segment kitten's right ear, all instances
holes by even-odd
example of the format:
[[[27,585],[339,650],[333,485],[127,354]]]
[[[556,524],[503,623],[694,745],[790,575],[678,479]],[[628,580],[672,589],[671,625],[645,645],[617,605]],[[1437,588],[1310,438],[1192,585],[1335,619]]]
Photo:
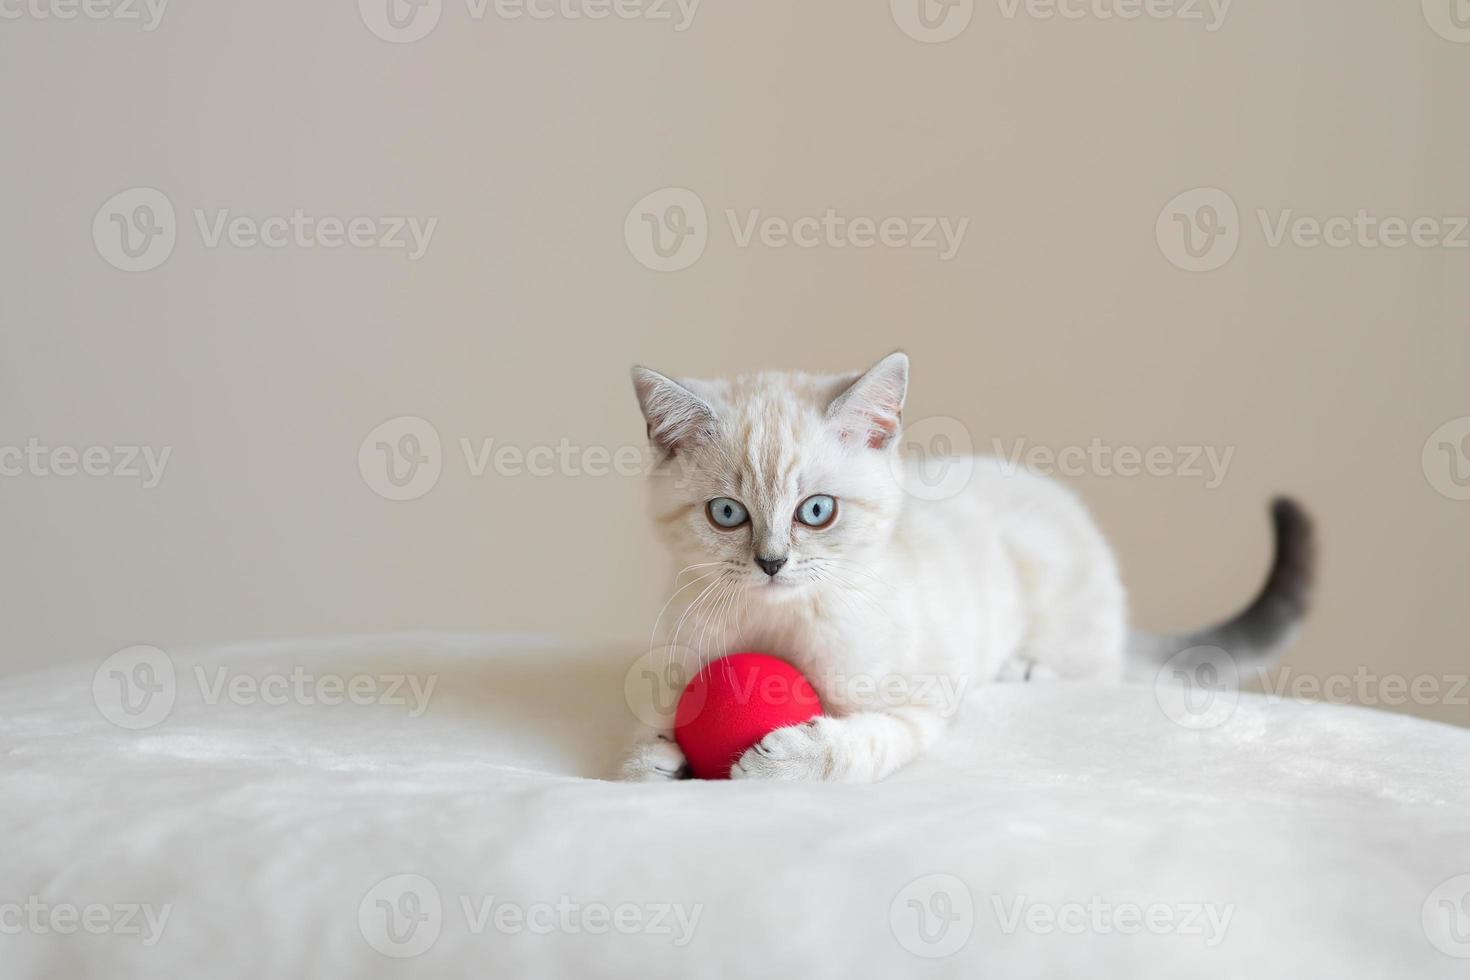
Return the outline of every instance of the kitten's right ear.
[[[636,365],[632,370],[633,383],[646,423],[650,441],[665,452],[675,455],[694,441],[712,434],[715,423],[714,411],[708,402],[684,386],[659,373]]]
[[[892,445],[901,425],[902,411],[907,392],[909,361],[904,352],[894,352],[881,360],[871,369],[857,378],[828,405],[827,416],[845,439],[875,449],[881,449]]]

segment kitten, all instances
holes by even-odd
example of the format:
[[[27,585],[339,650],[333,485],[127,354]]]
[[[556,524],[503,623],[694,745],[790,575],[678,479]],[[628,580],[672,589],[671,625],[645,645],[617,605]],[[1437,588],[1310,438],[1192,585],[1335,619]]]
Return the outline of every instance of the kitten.
[[[898,447],[909,359],[895,352],[861,375],[758,374],[729,380],[677,382],[641,366],[633,370],[634,385],[658,459],[652,478],[654,519],[680,567],[695,574],[665,610],[690,671],[730,651],[759,650],[786,658],[812,680],[826,713],[808,724],[778,729],[744,754],[732,768],[731,777],[862,782],[883,779],[938,740],[966,685],[1006,679],[1150,677],[1173,653],[1201,645],[1224,647],[1238,660],[1269,657],[1291,638],[1305,610],[1313,569],[1311,524],[1299,507],[1283,498],[1273,506],[1277,550],[1271,574],[1258,597],[1238,616],[1214,628],[1173,638],[1128,633],[1125,596],[1113,553],[1081,503],[1061,485],[1023,471],[1004,472],[996,460],[977,456],[967,485],[948,499],[930,500],[904,492]],[[622,770],[625,779],[656,780],[687,776],[683,758],[669,731],[646,731],[635,744]]]

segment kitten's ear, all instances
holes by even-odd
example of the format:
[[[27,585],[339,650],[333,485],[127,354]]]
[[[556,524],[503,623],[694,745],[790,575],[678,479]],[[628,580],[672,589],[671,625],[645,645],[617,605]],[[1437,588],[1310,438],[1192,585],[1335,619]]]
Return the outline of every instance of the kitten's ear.
[[[633,383],[646,423],[650,441],[672,456],[695,440],[708,436],[714,428],[715,416],[709,403],[686,387],[659,373],[636,365],[632,370]]]
[[[837,428],[843,438],[877,449],[885,448],[893,442],[899,431],[908,380],[908,359],[906,353],[896,352],[884,358],[839,394],[828,406],[827,417]]]

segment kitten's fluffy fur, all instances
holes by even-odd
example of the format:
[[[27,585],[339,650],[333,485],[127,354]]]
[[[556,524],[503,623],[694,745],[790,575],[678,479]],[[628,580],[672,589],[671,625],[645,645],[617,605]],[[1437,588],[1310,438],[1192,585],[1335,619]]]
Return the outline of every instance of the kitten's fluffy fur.
[[[663,621],[680,624],[676,648],[692,668],[735,650],[761,650],[789,659],[813,682],[826,712],[821,719],[774,732],[738,759],[731,777],[861,782],[882,779],[939,739],[960,695],[968,685],[1033,675],[1109,679],[1155,668],[1172,653],[1201,644],[1225,645],[1237,658],[1266,655],[1287,639],[1304,609],[1311,571],[1310,526],[1295,505],[1277,503],[1277,560],[1264,590],[1245,612],[1219,627],[1186,637],[1129,637],[1124,591],[1110,547],[1079,501],[1059,484],[979,458],[964,490],[934,502],[906,493],[896,475],[901,414],[908,381],[908,359],[896,352],[862,375],[759,374],[730,380],[676,382],[648,369],[634,368],[634,385],[660,462],[652,478],[654,519],[680,567],[689,571]],[[623,767],[627,779],[668,779],[688,774],[679,749],[667,731],[643,733]],[[827,527],[814,530],[793,518],[801,502],[815,493],[837,498],[837,518]],[[725,496],[744,504],[750,521],[734,529],[718,528],[706,513],[707,502]],[[774,577],[757,565],[756,558],[787,560]]]

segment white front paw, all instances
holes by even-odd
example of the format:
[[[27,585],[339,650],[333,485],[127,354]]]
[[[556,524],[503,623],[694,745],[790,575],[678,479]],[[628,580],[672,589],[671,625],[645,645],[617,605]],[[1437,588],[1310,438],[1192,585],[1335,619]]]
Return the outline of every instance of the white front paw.
[[[799,725],[784,727],[771,732],[744,753],[730,769],[731,779],[771,779],[797,781],[823,781],[837,778],[839,748],[836,738],[837,724],[832,718],[819,717]]]
[[[684,754],[675,741],[666,736],[658,736],[638,743],[623,764],[620,776],[623,781],[659,782],[688,778],[689,770]]]

